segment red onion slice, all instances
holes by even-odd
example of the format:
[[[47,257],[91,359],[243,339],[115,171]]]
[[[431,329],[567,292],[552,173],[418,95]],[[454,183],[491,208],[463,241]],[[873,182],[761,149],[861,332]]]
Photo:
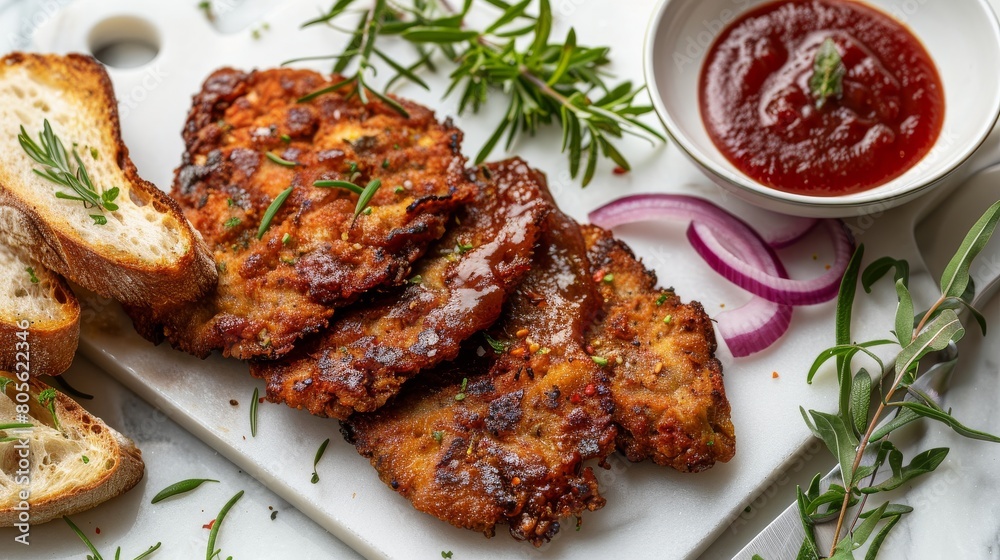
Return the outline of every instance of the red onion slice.
[[[694,221],[687,237],[694,248],[710,267],[735,284],[754,294],[773,302],[791,305],[808,305],[829,301],[837,296],[841,279],[852,254],[852,243],[850,237],[839,221],[823,220],[822,227],[826,228],[834,244],[835,262],[824,275],[810,280],[793,280],[768,273],[746,261],[746,254],[737,256],[718,240],[714,231],[705,225]]]
[[[820,219],[788,216],[776,216],[770,225],[765,227],[759,232],[764,240],[774,249],[781,249],[794,245],[809,233],[820,223]]]

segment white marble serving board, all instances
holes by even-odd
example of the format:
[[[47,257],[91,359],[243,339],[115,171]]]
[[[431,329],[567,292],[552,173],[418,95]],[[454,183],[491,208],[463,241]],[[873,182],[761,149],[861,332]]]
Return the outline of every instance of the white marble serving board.
[[[598,475],[609,504],[597,513],[585,515],[581,532],[566,531],[537,551],[502,534],[491,540],[450,526],[417,511],[381,483],[367,462],[339,437],[338,424],[273,404],[260,405],[258,437],[250,438],[247,405],[257,381],[248,376],[245,365],[215,356],[203,362],[164,346],[154,347],[136,335],[117,305],[88,297],[81,346],[84,353],[118,380],[364,556],[371,558],[440,558],[441,550],[452,550],[455,558],[574,557],[687,558],[707,546],[811,439],[799,415],[799,407],[832,409],[835,395],[833,376],[823,374],[814,386],[804,384],[805,372],[818,352],[833,342],[833,303],[797,309],[790,331],[775,347],[749,359],[734,360],[723,345],[719,348],[738,437],[737,458],[702,474],[685,475],[646,463],[633,465],[617,457]],[[87,51],[95,25],[112,17],[139,17],[156,29],[160,49],[156,60],[137,69],[109,69],[120,101],[124,139],[141,174],[167,191],[183,148],[179,133],[192,95],[211,71],[223,65],[268,68],[289,58],[337,52],[344,36],[323,26],[300,31],[299,25],[329,6],[329,0],[285,1],[261,20],[269,25],[256,40],[248,28],[227,35],[217,31],[191,2],[77,0],[43,22],[35,38],[36,49],[56,52]],[[565,157],[559,153],[555,131],[517,143],[514,151],[547,172],[553,192],[565,211],[584,221],[587,211],[621,195],[653,191],[688,193],[711,199],[760,224],[769,218],[714,188],[672,145],[654,147],[629,139],[622,147],[636,169],[626,176],[616,176],[602,163],[593,184],[584,191],[569,177]],[[618,232],[683,298],[700,300],[712,316],[742,304],[749,296],[725,282],[697,258],[684,239],[682,223],[622,227]],[[580,42],[612,45],[617,76],[641,81],[641,47],[653,0],[619,0],[612,11],[601,0],[562,0],[554,3],[557,36],[575,26]],[[846,220],[872,255],[892,254],[919,263],[909,232],[916,205],[881,214],[861,216]],[[453,116],[465,133],[465,153],[474,155],[505,106],[498,98],[479,116],[456,117],[456,102],[408,85],[397,92],[435,108],[440,116]],[[822,275],[832,251],[818,233],[797,248],[783,253],[794,277]],[[855,319],[859,338],[884,332],[892,326],[873,323],[874,316],[895,304],[894,294],[881,289]],[[321,484],[309,483],[316,446],[329,437],[332,442],[319,468]],[[409,58],[406,45],[388,43],[388,52]],[[444,91],[442,77],[428,77],[434,92]],[[913,281],[917,291],[930,285],[918,272]],[[163,558],[182,557],[164,550]]]

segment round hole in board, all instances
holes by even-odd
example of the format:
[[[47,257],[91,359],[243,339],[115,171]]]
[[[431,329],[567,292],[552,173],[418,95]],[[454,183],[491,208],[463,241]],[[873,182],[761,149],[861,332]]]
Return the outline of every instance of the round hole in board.
[[[116,68],[135,68],[147,64],[156,57],[160,49],[160,36],[155,26],[146,20],[135,16],[116,16],[104,20],[95,25],[89,34],[88,46],[93,56],[106,65]]]

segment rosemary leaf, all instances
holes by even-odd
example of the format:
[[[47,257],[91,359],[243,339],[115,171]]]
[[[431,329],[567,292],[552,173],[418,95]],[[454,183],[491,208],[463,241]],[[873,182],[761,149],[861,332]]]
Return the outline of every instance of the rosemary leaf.
[[[293,186],[290,186],[276,196],[265,212],[257,233],[257,238],[261,239],[269,228],[273,219],[293,190]]]
[[[197,488],[202,484],[206,482],[213,482],[218,483],[218,480],[210,479],[186,479],[170,485],[163,489],[152,498],[151,503],[155,504],[168,498],[180,494],[190,492]]]

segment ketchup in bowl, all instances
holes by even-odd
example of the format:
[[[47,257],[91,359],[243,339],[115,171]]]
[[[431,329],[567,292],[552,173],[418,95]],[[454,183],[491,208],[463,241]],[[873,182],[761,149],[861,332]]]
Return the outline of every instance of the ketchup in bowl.
[[[702,118],[713,142],[732,164],[758,182],[783,191],[810,196],[833,196],[858,192],[878,186],[904,173],[930,151],[940,133],[944,115],[943,87],[934,64],[917,38],[893,18],[863,4],[847,0],[780,0],[751,10],[724,29],[709,51],[701,74],[699,96]],[[816,76],[822,63],[831,63],[831,53],[841,74]],[[836,89],[817,89],[815,79],[828,86],[836,85]]]

